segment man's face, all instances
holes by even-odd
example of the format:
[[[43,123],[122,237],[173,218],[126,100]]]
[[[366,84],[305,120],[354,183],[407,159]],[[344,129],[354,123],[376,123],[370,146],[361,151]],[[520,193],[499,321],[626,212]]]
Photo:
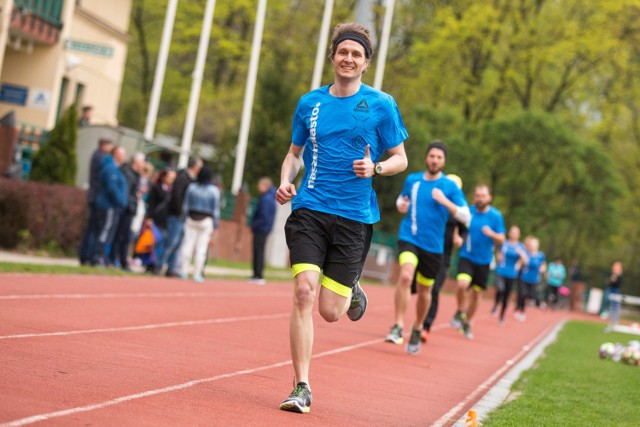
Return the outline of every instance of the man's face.
[[[113,157],[115,162],[119,165],[123,164],[125,162],[126,158],[126,152],[124,148],[122,147],[118,147],[113,153]]]
[[[364,47],[360,44],[352,40],[345,40],[337,45],[335,54],[332,60],[332,62],[336,76],[348,79],[360,78],[369,65],[369,61],[366,57]]]
[[[430,174],[436,174],[440,172],[445,167],[446,159],[444,151],[438,148],[431,148],[427,153],[425,161],[427,169]]]
[[[482,187],[477,187],[474,193],[474,203],[478,209],[482,210],[486,208],[492,201],[492,197],[487,187],[481,186]]]

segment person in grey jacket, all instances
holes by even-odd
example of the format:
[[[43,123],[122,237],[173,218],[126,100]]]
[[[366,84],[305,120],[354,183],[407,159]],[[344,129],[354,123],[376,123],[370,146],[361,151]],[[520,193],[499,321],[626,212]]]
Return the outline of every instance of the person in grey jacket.
[[[199,172],[195,182],[189,185],[183,199],[182,212],[185,217],[184,236],[181,250],[182,262],[182,267],[181,277],[185,279],[190,275],[192,257],[194,262],[192,277],[195,282],[204,282],[204,268],[206,260],[208,246],[214,232],[219,227],[220,213],[220,192],[212,183],[212,173],[209,167],[203,166]]]

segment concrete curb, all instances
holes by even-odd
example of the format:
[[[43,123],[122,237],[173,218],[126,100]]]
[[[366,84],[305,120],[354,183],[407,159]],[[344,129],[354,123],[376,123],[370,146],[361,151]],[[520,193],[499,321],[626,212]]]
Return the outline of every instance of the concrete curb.
[[[496,383],[480,400],[473,405],[472,409],[476,411],[478,424],[491,412],[501,405],[508,398],[513,384],[520,376],[525,371],[532,367],[536,361],[543,353],[547,346],[555,341],[560,330],[564,327],[566,320],[562,320],[525,356],[501,378]],[[466,412],[454,425],[454,427],[465,427],[467,415]]]

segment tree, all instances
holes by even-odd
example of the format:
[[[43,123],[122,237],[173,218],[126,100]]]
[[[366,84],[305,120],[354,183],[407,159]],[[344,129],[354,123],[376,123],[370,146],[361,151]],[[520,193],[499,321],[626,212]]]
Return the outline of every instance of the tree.
[[[48,141],[40,148],[33,161],[30,179],[37,181],[70,185],[75,184],[77,166],[76,159],[76,151],[78,120],[78,116],[75,104],[72,104],[63,114],[56,126],[49,135]]]

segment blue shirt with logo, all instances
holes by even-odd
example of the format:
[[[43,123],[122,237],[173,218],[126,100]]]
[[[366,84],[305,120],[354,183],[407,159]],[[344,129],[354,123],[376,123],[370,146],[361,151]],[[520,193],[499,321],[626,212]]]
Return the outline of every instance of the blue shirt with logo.
[[[529,260],[527,264],[523,267],[521,275],[521,281],[532,284],[537,284],[540,280],[540,268],[543,263],[547,261],[544,253],[539,250],[535,255],[527,251],[527,255]]]
[[[449,213],[446,207],[433,199],[432,192],[434,188],[439,188],[449,200],[459,207],[468,206],[463,193],[454,182],[442,174],[440,178],[435,180],[425,180],[425,172],[418,172],[408,175],[405,181],[401,196],[408,196],[410,201],[409,209],[400,225],[398,240],[406,241],[426,251],[439,254],[444,253],[444,235]]]
[[[348,97],[340,98],[330,95],[328,86],[321,87],[302,96],[295,111],[292,128],[292,143],[297,146],[304,146],[303,159],[305,170],[301,185],[292,201],[292,209],[304,208],[340,216],[368,224],[378,222],[380,218],[376,195],[372,187],[372,178],[358,178],[353,170],[353,161],[364,158],[366,145],[370,145],[370,155],[373,162],[377,162],[385,150],[396,147],[409,137],[393,97],[362,83],[357,93]]]
[[[488,207],[487,211],[482,213],[478,211],[475,205],[470,207],[471,219],[466,240],[460,251],[460,257],[465,258],[472,262],[479,265],[488,265],[492,262],[494,241],[482,232],[482,227],[489,226],[495,233],[505,233],[505,229],[503,217],[500,211],[492,206]]]
[[[516,263],[520,258],[520,253],[525,253],[525,246],[520,242],[513,243],[509,241],[505,241],[501,246],[500,251],[501,254],[500,261],[497,266],[496,273],[502,277],[508,279],[515,279],[518,275],[518,271],[516,268]]]

